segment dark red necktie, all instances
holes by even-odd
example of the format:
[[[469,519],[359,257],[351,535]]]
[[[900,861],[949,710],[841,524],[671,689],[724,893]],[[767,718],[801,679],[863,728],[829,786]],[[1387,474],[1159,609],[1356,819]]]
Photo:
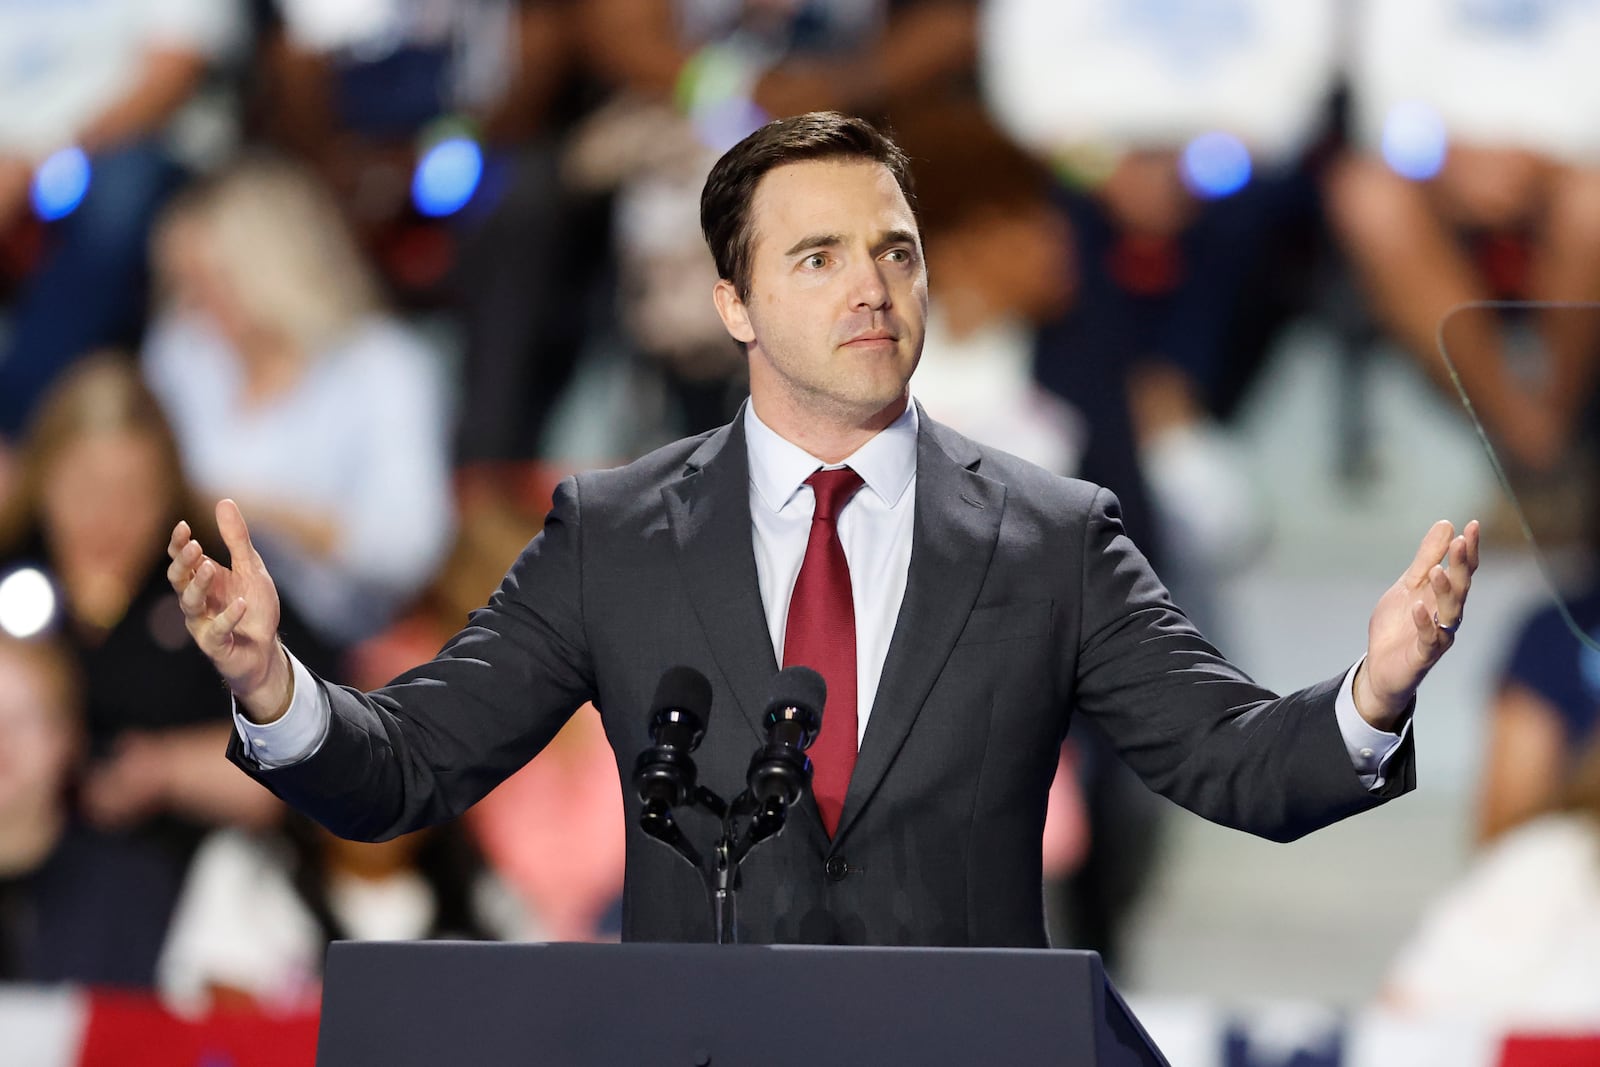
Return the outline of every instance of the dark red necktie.
[[[807,481],[815,493],[815,508],[805,555],[794,588],[787,615],[784,648],[784,666],[805,665],[821,673],[828,687],[822,728],[809,753],[813,763],[813,794],[830,838],[837,826],[856,757],[858,731],[856,630],[849,568],[837,530],[836,516],[864,482],[857,473],[847,467],[815,472]]]

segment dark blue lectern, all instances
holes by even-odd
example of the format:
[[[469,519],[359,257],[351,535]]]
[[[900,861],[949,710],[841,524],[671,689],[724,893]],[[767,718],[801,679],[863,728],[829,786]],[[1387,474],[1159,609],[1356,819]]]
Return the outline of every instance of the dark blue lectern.
[[[1107,979],[1096,954],[1074,951],[643,944],[610,945],[432,942],[338,943],[329,950],[317,1062],[320,1067],[437,1067],[441,1065],[589,1067],[846,1067],[850,1065],[1072,1065],[1076,1067],[1169,1067]]]

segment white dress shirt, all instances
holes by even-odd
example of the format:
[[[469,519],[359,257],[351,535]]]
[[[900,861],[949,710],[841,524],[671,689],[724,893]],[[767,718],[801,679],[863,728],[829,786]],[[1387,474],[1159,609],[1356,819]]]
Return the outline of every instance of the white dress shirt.
[[[836,526],[849,568],[856,623],[858,744],[864,736],[907,582],[912,543],[915,490],[917,411],[909,404],[904,414],[836,467],[850,466],[866,483],[837,514]],[[749,460],[753,541],[759,586],[776,661],[782,665],[788,607],[809,539],[815,503],[813,489],[803,483],[824,464],[762,423],[751,404],[744,413]]]
[[[856,616],[858,684],[858,742],[864,736],[906,586],[912,545],[918,417],[914,403],[903,415],[838,466],[851,466],[866,483],[838,514],[837,528],[850,570]],[[749,403],[744,410],[754,551],[761,595],[776,660],[781,663],[789,601],[809,536],[815,497],[803,481],[825,465],[763,424]],[[235,719],[247,753],[264,767],[282,766],[314,754],[326,734],[332,710],[307,670],[290,656],[295,683],[289,710],[278,721],[261,727],[235,711]],[[1383,768],[1405,735],[1378,731],[1362,719],[1354,704],[1353,681],[1359,663],[1346,674],[1334,710],[1351,762],[1369,790],[1384,785]]]

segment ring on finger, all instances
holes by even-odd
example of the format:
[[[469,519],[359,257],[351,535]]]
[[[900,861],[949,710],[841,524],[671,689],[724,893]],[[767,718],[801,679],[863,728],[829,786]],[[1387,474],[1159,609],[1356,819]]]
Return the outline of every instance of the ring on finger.
[[[1442,632],[1447,634],[1454,635],[1459,629],[1462,623],[1464,616],[1458,619],[1453,623],[1448,625],[1440,621],[1437,611],[1433,615],[1433,621],[1436,627]]]

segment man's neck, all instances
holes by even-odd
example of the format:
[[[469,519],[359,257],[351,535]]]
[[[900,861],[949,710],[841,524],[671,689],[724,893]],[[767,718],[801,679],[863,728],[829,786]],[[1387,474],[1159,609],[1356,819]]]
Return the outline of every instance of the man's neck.
[[[904,414],[910,402],[908,391],[895,401],[869,416],[859,419],[832,417],[804,412],[778,398],[759,398],[752,393],[751,405],[759,419],[775,433],[825,464],[830,465],[842,462]]]

